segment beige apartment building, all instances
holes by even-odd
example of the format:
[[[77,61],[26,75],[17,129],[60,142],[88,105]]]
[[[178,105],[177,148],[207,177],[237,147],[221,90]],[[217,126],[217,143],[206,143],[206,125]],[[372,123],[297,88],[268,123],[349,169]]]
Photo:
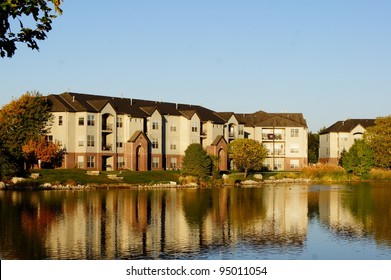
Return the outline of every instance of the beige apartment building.
[[[344,150],[348,151],[353,144],[355,140],[362,139],[367,127],[374,125],[375,119],[348,119],[344,121],[338,121],[320,133],[319,144],[319,162],[323,163],[327,163],[335,165],[338,165],[339,159],[341,154]]]
[[[136,171],[172,169],[180,169],[185,151],[190,144],[195,143],[201,144],[209,154],[217,156],[220,160],[220,170],[227,170],[232,167],[227,151],[227,144],[235,139],[248,138],[257,140],[264,144],[269,152],[264,166],[270,169],[287,170],[300,170],[307,162],[307,125],[302,113],[285,114],[269,113],[260,111],[252,114],[239,114],[231,112],[217,112],[201,106],[126,98],[113,97],[66,92],[58,95],[54,94],[47,97],[50,102],[53,118],[50,123],[49,140],[59,142],[67,151],[62,168],[79,168],[95,170],[111,170],[128,169]]]

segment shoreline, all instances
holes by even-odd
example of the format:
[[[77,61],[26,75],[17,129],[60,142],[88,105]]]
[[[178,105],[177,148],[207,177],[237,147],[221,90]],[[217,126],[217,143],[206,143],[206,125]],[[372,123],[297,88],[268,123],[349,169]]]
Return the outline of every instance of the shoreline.
[[[150,184],[116,183],[106,183],[100,184],[96,183],[71,185],[59,184],[58,185],[47,183],[37,185],[30,181],[21,181],[24,183],[6,184],[1,181],[0,190],[9,191],[27,191],[50,190],[97,190],[120,189],[196,189],[219,188],[242,187],[261,187],[273,185],[288,184],[288,185],[297,184],[332,184],[353,183],[376,182],[389,182],[389,180],[360,180],[338,181],[322,181],[317,179],[299,178],[295,179],[287,178],[281,179],[266,179],[261,181],[247,180],[232,184],[225,183],[216,185],[200,185],[195,183],[183,184],[179,184],[175,182]],[[29,183],[33,183],[30,186]]]

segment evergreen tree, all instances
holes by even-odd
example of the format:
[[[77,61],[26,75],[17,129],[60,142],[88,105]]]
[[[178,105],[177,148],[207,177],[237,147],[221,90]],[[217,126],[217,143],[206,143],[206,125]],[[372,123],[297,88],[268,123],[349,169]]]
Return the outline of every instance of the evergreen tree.
[[[183,173],[185,174],[194,176],[199,179],[197,180],[204,179],[211,174],[212,170],[212,161],[210,157],[203,148],[201,144],[194,143],[194,144],[189,145],[185,152],[182,165],[183,165]]]
[[[308,135],[308,162],[311,163],[318,163],[319,147],[319,133],[315,133],[309,132]]]
[[[352,173],[359,176],[364,177],[366,176],[375,163],[374,156],[374,152],[372,148],[368,144],[365,140],[361,139],[360,140],[356,140],[352,147],[348,151],[344,151],[341,153],[340,162],[341,164],[347,172]]]

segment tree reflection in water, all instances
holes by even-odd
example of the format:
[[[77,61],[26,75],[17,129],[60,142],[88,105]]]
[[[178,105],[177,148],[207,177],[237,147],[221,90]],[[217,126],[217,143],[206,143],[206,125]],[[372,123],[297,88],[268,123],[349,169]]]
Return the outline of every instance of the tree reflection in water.
[[[378,245],[381,252],[371,258],[391,257],[391,184],[362,184],[356,185],[324,186],[292,185],[266,185],[262,187],[246,188],[176,189],[127,190],[119,189],[88,191],[50,191],[20,192],[0,191],[0,233],[3,237],[0,243],[1,256],[7,259],[163,259],[183,258],[187,259],[222,258],[221,251],[229,258],[302,258],[316,254],[307,250],[316,250],[316,246],[307,243],[314,238],[310,236],[309,224],[318,223],[324,232],[316,234],[332,235],[339,240],[370,241]]]

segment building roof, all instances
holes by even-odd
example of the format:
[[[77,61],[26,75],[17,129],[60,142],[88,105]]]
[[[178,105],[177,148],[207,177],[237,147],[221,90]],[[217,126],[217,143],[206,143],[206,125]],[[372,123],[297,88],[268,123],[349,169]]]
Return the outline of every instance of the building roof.
[[[215,139],[211,144],[211,146],[217,146],[220,142],[221,141],[225,141],[223,142],[227,143],[223,135],[218,135]]]
[[[251,114],[236,114],[238,121],[248,127],[307,127],[307,124],[302,113],[269,113],[262,111],[258,111]]]
[[[307,127],[307,123],[301,113],[268,113],[263,111],[259,111],[251,114],[239,114],[231,112],[217,112],[201,106],[188,104],[184,104],[156,101],[145,100],[129,98],[123,98],[68,92],[56,95],[52,94],[47,97],[51,104],[51,108],[52,112],[85,112],[98,113],[109,103],[118,114],[125,114],[137,118],[144,118],[150,116],[156,109],[163,115],[183,116],[190,119],[196,113],[202,122],[212,122],[215,124],[225,124],[234,115],[239,123],[247,126],[276,127]]]
[[[140,130],[136,130],[138,131],[135,131],[128,141],[129,142],[133,142],[137,141],[137,139],[141,136],[139,135],[143,135],[145,139],[149,139],[146,137],[145,138],[145,134]]]
[[[191,114],[197,113],[203,122],[211,121],[215,123],[219,123],[223,124],[224,120],[213,111],[204,107],[196,105],[172,103],[168,102],[154,101],[129,98],[121,98],[86,94],[66,92],[58,95],[53,94],[48,96],[48,100],[51,102],[52,106],[51,110],[54,112],[60,112],[64,111],[73,112],[90,112],[95,113],[99,112],[109,103],[118,113],[131,115],[133,117],[146,117],[151,115],[157,109],[162,115],[170,115],[183,116],[187,117]]]
[[[351,132],[356,126],[360,125],[366,129],[367,127],[376,125],[375,124],[375,119],[348,119],[344,121],[338,121],[332,125],[321,132],[320,134],[336,133],[343,132]]]

